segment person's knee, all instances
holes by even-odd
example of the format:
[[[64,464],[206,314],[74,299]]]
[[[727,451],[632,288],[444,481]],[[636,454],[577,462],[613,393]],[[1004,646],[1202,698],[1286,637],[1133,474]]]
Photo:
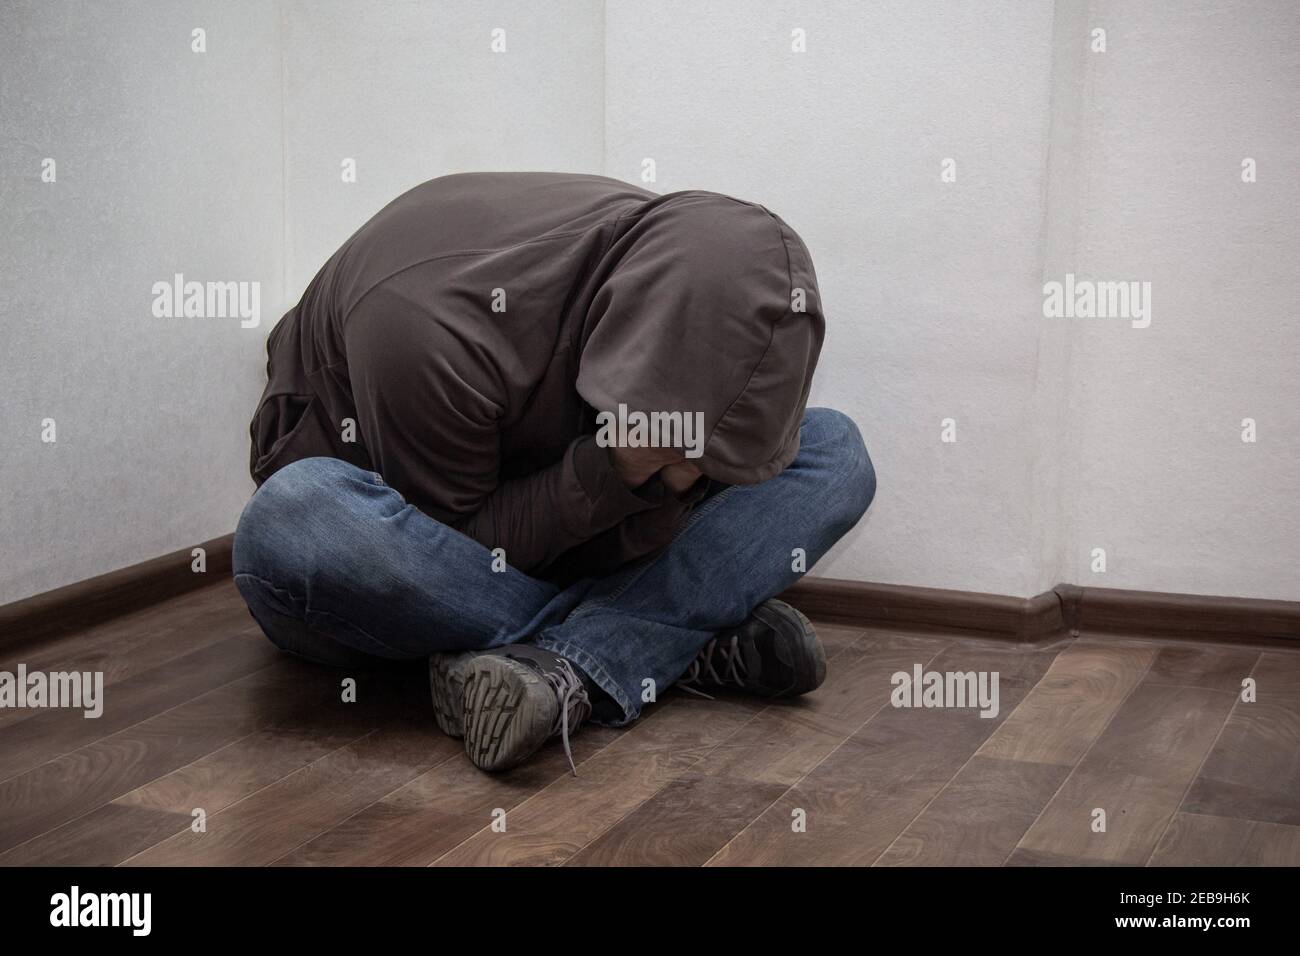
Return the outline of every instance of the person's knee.
[[[277,581],[283,580],[289,564],[315,550],[309,540],[315,529],[325,529],[331,524],[330,515],[341,506],[358,469],[338,459],[318,457],[304,459],[288,464],[271,475],[254,494],[241,515],[235,532],[233,562],[235,574],[251,574]]]
[[[877,484],[875,469],[856,423],[844,413],[828,408],[811,408],[806,411],[801,442],[807,442],[809,450],[824,473],[829,489],[828,498],[837,506],[843,517],[850,525],[856,523],[868,509],[875,496]]]

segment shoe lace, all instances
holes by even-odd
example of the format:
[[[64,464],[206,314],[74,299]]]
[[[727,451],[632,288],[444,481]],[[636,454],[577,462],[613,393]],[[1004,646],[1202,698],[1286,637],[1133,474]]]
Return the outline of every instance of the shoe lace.
[[[739,648],[740,640],[739,635],[733,633],[729,638],[721,641],[716,636],[701,650],[677,683],[683,690],[706,699],[714,699],[709,695],[698,689],[698,685],[709,683],[720,686],[732,684],[740,688],[745,688],[745,679],[748,675],[748,667]],[[718,665],[723,668],[719,674]]]
[[[573,775],[578,776],[570,745],[570,726],[575,731],[591,715],[592,708],[586,688],[568,660],[560,659],[553,670],[546,671],[543,675],[556,695],[560,708],[550,735],[560,734],[565,752]]]

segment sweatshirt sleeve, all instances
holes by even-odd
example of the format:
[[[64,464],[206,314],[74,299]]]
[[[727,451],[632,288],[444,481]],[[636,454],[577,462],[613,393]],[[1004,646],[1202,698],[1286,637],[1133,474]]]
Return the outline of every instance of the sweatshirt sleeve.
[[[657,486],[635,493],[619,480],[608,453],[591,435],[573,439],[560,460],[534,473],[502,481],[500,477],[499,422],[506,410],[491,369],[469,354],[453,330],[415,323],[395,311],[349,327],[346,338],[348,365],[360,433],[373,466],[392,487],[423,512],[493,549],[503,548],[508,564],[528,573],[538,572],[562,553],[618,524],[626,516],[657,507],[663,494]]]
[[[669,545],[692,510],[704,498],[709,482],[702,481],[688,493],[679,497],[663,491],[656,477],[641,490],[658,486],[662,492],[660,503],[652,508],[629,515],[617,524],[564,554],[548,570],[548,575],[566,586],[582,577],[603,575],[633,560],[656,553]]]
[[[560,462],[533,474],[505,482],[484,500],[479,511],[451,525],[488,547],[504,547],[508,564],[530,573],[546,567],[564,552],[613,529],[631,515],[654,512],[660,504],[657,489],[634,491],[626,487],[615,473],[607,451],[596,444],[593,435],[575,439]]]

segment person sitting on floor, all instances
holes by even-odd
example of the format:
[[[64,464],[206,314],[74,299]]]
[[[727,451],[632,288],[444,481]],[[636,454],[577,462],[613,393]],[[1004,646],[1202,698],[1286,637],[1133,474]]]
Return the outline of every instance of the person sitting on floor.
[[[268,337],[268,383],[251,425],[251,472],[259,487],[241,515],[234,544],[234,580],[259,626],[280,648],[316,661],[349,666],[372,658],[428,659],[435,718],[481,769],[504,770],[524,760],[554,734],[567,739],[586,720],[622,725],[674,682],[700,690],[724,686],[772,698],[804,694],[824,680],[825,654],[808,620],[776,598],[862,517],[875,493],[875,472],[857,427],[844,413],[805,405],[825,334],[822,310],[809,250],[785,221],[759,205],[696,189],[661,196],[605,177],[546,173],[486,173],[446,176],[417,186],[382,209],[331,257]]]

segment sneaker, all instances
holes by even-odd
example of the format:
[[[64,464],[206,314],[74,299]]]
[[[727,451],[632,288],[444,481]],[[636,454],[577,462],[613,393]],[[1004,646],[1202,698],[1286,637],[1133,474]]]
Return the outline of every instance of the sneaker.
[[[826,670],[825,652],[810,621],[800,612],[782,601],[771,599],[758,606],[739,627],[718,632],[697,656],[678,683],[683,689],[701,696],[704,688],[729,688],[768,698],[793,697],[813,691],[824,681]]]
[[[560,735],[572,772],[576,774],[569,738],[592,713],[588,694],[578,671],[563,657],[534,646],[514,644],[484,652],[434,656],[454,659],[429,662],[438,725],[452,735],[463,736],[466,753],[474,764],[485,771],[504,771],[521,763],[553,736]],[[459,702],[459,710],[452,701],[454,696]]]

